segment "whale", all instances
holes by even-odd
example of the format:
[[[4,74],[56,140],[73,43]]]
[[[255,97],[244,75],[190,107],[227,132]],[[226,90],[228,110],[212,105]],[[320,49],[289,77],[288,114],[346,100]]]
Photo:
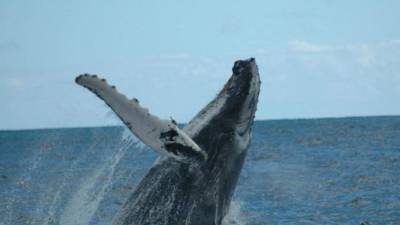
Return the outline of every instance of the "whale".
[[[246,156],[251,140],[251,133],[256,111],[261,82],[255,58],[235,61],[232,70],[232,74],[222,89],[211,102],[207,105],[184,126],[178,126],[174,119],[166,120],[151,114],[148,109],[143,107],[136,98],[129,99],[124,95],[119,93],[115,86],[109,85],[105,79],[100,79],[97,75],[83,74],[78,76],[75,81],[80,85],[88,89],[102,99],[116,114],[131,132],[152,149],[159,153],[159,157],[139,183],[113,220],[113,225],[220,225],[228,212],[231,202]]]

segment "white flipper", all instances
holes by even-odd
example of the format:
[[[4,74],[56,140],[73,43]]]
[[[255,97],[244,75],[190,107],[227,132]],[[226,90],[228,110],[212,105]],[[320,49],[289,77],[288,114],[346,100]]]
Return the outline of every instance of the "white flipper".
[[[188,163],[196,161],[201,162],[207,160],[207,153],[200,148],[189,136],[176,126],[175,121],[162,120],[155,116],[150,114],[148,109],[141,107],[137,99],[128,100],[126,96],[119,93],[114,86],[108,85],[105,79],[100,79],[95,75],[84,74],[77,77],[75,81],[78,84],[90,90],[105,102],[117,115],[132,132],[135,135],[144,143],[153,149],[163,154],[174,158],[182,162]]]

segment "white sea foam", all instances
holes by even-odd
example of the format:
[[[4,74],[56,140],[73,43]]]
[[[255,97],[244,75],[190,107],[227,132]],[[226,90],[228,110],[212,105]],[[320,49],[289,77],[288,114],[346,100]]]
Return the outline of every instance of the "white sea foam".
[[[67,205],[60,219],[60,225],[85,225],[89,224],[106,194],[112,186],[112,179],[116,167],[130,146],[135,143],[135,138],[125,130],[122,136],[121,146],[117,152],[110,157],[109,163],[105,164],[97,169],[89,176],[84,181],[79,188],[77,192],[74,193]]]
[[[227,215],[225,217],[222,222],[222,225],[244,225],[246,224],[244,220],[242,219],[244,218],[242,215],[241,210],[241,206],[239,201],[232,201]]]

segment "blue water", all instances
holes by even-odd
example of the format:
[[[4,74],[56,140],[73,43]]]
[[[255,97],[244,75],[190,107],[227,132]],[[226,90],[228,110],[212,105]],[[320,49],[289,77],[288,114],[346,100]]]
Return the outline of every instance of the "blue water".
[[[233,204],[224,224],[256,225],[283,224],[359,224],[363,222],[373,225],[400,224],[400,117],[368,117],[362,118],[261,121],[255,122],[252,143],[235,195]],[[55,129],[15,131],[0,131],[0,225],[49,224],[73,225],[86,224],[104,225],[109,223],[157,157],[156,153],[139,143],[123,127],[105,127],[97,128]]]

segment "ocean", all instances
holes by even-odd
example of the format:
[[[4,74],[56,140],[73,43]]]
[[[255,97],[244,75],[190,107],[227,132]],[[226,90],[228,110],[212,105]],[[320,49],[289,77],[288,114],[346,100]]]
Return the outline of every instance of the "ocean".
[[[326,225],[330,224],[351,225],[367,224],[374,225],[400,225],[400,116],[388,116],[386,117],[363,117],[328,119],[313,119],[256,121],[253,128],[253,139],[235,194],[229,213],[224,222],[227,225],[273,225],[277,224],[294,225]],[[124,127],[97,127],[95,128],[78,128],[0,131],[0,225],[88,225],[108,225],[140,180],[157,158],[157,154],[139,142]]]

